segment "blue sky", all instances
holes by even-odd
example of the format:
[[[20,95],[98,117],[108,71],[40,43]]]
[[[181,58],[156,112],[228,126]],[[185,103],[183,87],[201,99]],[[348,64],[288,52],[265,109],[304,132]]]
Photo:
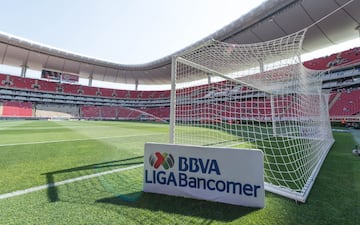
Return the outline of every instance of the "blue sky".
[[[239,0],[224,0],[220,1],[206,0],[123,0],[63,0],[59,1],[49,0],[7,0],[1,2],[0,25],[1,31],[33,41],[85,55],[117,62],[123,64],[136,64],[149,62],[161,58],[179,50],[205,37],[237,19],[243,14],[260,4],[264,0],[253,0],[249,1]]]

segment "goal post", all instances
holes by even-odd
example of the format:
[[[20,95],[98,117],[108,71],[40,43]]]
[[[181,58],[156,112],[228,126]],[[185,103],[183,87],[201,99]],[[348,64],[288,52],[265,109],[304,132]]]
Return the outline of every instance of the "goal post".
[[[213,40],[204,43],[196,48],[191,49],[180,55],[174,56],[172,60],[172,82],[170,120],[170,143],[204,146],[215,146],[241,148],[254,148],[262,150],[264,154],[264,166],[265,186],[266,190],[300,201],[305,202],[319,170],[326,156],[334,141],[331,130],[328,112],[328,96],[322,93],[320,80],[315,77],[303,67],[300,56],[302,43],[306,29],[287,36],[266,42],[250,44],[231,44]]]

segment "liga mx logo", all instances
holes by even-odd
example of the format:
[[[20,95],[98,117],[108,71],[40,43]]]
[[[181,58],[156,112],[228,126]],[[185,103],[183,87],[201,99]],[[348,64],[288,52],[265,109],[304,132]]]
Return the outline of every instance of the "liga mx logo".
[[[170,154],[166,153],[154,152],[156,153],[151,154],[149,158],[149,161],[150,165],[156,169],[157,169],[162,165],[165,170],[166,170],[173,167],[174,165],[174,157]]]

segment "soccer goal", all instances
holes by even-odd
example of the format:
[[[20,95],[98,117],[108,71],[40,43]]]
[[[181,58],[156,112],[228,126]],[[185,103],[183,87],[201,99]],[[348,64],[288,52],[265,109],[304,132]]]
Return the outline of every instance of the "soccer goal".
[[[303,67],[300,56],[302,43],[306,29],[284,37],[266,42],[251,44],[231,44],[213,40],[204,43],[199,46],[173,58],[172,67],[172,86],[170,124],[170,142],[176,144],[184,144],[206,146],[222,146],[238,148],[256,148],[262,150],[264,154],[265,189],[272,192],[300,201],[305,202],[323,161],[334,141],[331,130],[328,112],[328,96],[322,92],[321,81]]]

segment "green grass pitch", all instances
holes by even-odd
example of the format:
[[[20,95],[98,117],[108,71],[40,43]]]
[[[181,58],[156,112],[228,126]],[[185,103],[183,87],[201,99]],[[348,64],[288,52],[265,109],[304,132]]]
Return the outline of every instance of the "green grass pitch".
[[[334,132],[334,136],[336,140],[321,169],[319,175],[305,204],[297,204],[292,200],[267,192],[265,200],[266,207],[262,209],[255,209],[199,200],[146,193],[142,193],[143,167],[120,171],[122,168],[141,165],[143,161],[144,142],[168,143],[168,125],[162,124],[123,122],[67,121],[0,121],[0,196],[7,193],[48,184],[47,188],[26,194],[0,200],[0,224],[173,224],[360,224],[360,157],[352,156],[351,151],[356,143],[351,133]],[[88,179],[56,186],[50,185],[57,182],[118,169],[119,171]]]

